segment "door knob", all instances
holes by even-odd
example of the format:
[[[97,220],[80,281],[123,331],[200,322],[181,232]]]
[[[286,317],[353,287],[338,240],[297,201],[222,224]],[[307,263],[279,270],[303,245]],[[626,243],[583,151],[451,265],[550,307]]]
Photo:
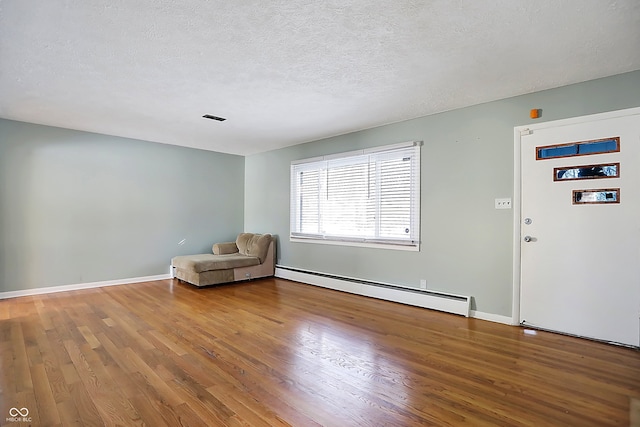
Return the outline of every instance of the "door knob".
[[[532,237],[530,236],[525,236],[523,240],[526,242],[530,242],[532,241]]]

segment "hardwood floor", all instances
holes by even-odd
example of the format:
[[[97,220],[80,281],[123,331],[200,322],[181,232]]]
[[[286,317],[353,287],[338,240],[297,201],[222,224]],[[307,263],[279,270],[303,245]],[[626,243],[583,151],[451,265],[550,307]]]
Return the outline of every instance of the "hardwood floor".
[[[278,279],[268,279],[202,289],[170,280],[0,300],[0,426],[113,425],[188,426],[404,426],[430,425],[515,426],[583,426],[630,425],[631,399],[640,399],[640,351],[543,332],[531,335],[519,328],[361,297]],[[25,407],[32,422],[13,422],[22,415],[10,416]]]

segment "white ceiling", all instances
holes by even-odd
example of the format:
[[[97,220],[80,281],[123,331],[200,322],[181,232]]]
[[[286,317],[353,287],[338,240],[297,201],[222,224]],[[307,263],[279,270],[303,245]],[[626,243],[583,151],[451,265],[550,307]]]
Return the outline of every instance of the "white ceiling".
[[[230,153],[246,155],[498,99],[640,69],[640,0],[491,0],[388,0],[317,1],[313,0],[0,0],[0,117],[10,119]],[[224,123],[201,118],[204,113],[228,118]]]

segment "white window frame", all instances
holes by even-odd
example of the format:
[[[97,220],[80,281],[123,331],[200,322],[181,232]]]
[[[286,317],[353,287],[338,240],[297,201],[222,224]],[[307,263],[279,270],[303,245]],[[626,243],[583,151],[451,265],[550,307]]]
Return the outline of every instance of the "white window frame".
[[[377,248],[412,251],[419,251],[420,247],[420,149],[423,141],[411,141],[403,143],[388,145],[374,148],[299,160],[291,162],[290,189],[290,242],[338,245]],[[329,164],[334,164],[338,162],[356,162],[366,156],[372,159],[392,156],[409,152],[411,164],[410,181],[410,206],[407,210],[410,216],[410,232],[408,238],[388,238],[377,236],[361,237],[329,235],[320,231],[316,233],[301,233],[299,188],[300,171],[311,170],[321,170],[326,171],[330,168]],[[322,228],[322,218],[321,197],[318,195],[318,227]],[[376,232],[380,229],[379,224],[374,224]],[[376,213],[380,208],[379,204],[375,203]],[[376,214],[374,221],[378,221],[379,216]],[[318,184],[320,188],[324,184]]]

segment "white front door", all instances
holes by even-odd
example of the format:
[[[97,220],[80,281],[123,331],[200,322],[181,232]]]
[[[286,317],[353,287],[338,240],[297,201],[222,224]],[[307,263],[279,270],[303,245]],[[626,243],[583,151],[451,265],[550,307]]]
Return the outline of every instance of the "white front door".
[[[640,110],[633,110],[590,116],[582,120],[561,121],[531,128],[531,134],[522,133],[521,139],[520,308],[520,320],[522,324],[596,339],[640,346]],[[609,149],[612,145],[611,138],[619,138],[619,152],[570,156],[571,152],[588,152],[595,148]],[[564,145],[603,139],[609,142],[572,145]],[[604,171],[613,175],[613,169],[618,169],[619,177],[603,177]],[[565,146],[556,150],[555,145]]]

